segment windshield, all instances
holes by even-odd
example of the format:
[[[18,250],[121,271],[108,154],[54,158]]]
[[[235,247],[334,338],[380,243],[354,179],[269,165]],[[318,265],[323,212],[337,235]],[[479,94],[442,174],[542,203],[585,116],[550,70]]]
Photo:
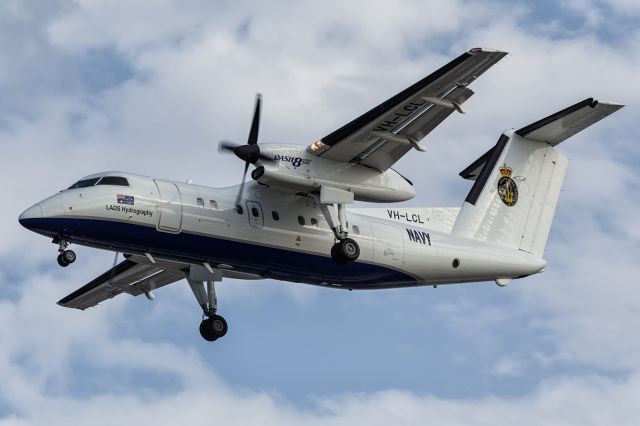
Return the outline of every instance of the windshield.
[[[68,188],[68,189],[81,188],[93,186],[100,178],[101,177],[97,177],[97,178],[84,179],[79,181]]]
[[[129,186],[129,184],[126,178],[118,176],[106,176],[101,178],[97,185],[108,185],[125,186]]]
[[[92,186],[97,185],[105,185],[126,186],[130,186],[127,179],[123,177],[117,176],[104,176],[102,177],[98,177],[86,179],[81,180],[69,187],[68,189],[83,188]]]

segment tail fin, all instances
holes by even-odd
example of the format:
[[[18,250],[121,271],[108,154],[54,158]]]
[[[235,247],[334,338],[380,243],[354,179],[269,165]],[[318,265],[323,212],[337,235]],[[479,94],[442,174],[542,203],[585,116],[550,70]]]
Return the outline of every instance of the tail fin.
[[[522,250],[542,257],[551,225],[568,160],[554,146],[621,108],[623,105],[595,101],[589,98],[519,130],[511,130],[503,133],[494,147],[460,173],[463,178],[475,180],[452,229],[452,235],[497,243],[504,246]]]

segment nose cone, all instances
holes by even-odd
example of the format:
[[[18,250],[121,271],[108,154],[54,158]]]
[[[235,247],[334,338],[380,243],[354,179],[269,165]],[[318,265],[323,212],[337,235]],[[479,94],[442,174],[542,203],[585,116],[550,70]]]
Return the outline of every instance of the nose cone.
[[[28,226],[30,219],[38,219],[43,218],[43,210],[40,204],[36,204],[26,210],[19,216],[19,220],[20,224],[28,228]]]

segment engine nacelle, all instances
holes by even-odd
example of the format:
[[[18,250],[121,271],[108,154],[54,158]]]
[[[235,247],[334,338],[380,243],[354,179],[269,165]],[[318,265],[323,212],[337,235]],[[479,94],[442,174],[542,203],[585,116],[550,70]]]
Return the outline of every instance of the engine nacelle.
[[[321,158],[309,153],[305,149],[295,145],[269,145],[265,144],[261,146],[261,153],[274,158],[275,162],[257,162],[257,167],[252,173],[252,178],[259,183],[297,192],[313,192],[324,186],[336,188],[352,192],[355,200],[373,202],[397,202],[409,200],[415,196],[415,191],[411,183],[398,173],[391,169],[383,172],[354,163],[344,162]]]

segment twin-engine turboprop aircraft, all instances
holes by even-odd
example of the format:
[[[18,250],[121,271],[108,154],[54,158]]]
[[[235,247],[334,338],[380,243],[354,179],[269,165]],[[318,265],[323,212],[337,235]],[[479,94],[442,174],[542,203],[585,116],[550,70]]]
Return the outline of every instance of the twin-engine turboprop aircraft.
[[[404,154],[425,150],[420,141],[453,112],[463,112],[461,105],[474,93],[468,86],[507,53],[475,47],[428,76],[308,147],[293,145],[257,145],[261,100],[258,96],[247,145],[220,144],[220,150],[232,152],[244,162],[245,177],[250,164],[255,166],[250,183],[219,189],[120,172],[103,172],[83,178],[68,188],[28,208],[18,219],[24,227],[51,238],[59,248],[58,263],[65,267],[77,259],[68,247],[71,243],[114,251],[124,253],[125,260],[58,302],[63,307],[85,309],[122,293],[152,297],[155,289],[186,278],[204,314],[199,333],[211,342],[227,334],[227,322],[218,315],[214,284],[226,277],[241,279],[273,279],[347,289],[375,289],[494,280],[499,286],[544,270],[543,253],[568,160],[555,146],[622,107],[618,104],[587,99],[521,129],[504,131],[494,146],[459,174],[474,183],[461,208],[345,208],[355,201],[386,203],[406,201],[416,196],[413,183],[391,168]]]

